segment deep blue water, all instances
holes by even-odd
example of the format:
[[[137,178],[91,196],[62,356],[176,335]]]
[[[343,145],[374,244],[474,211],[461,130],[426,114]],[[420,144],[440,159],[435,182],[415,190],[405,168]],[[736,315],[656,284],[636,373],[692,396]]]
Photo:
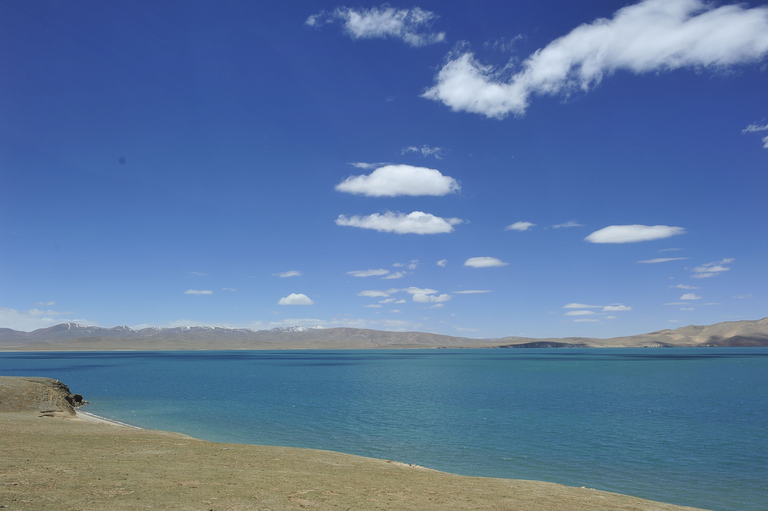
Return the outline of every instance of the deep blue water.
[[[171,430],[214,441],[308,447],[403,461],[459,474],[541,480],[618,492],[667,502],[719,510],[768,510],[768,349],[731,348],[671,349],[262,351],[50,353],[0,353],[0,375],[48,376],[61,380],[92,402],[85,410],[146,428]]]

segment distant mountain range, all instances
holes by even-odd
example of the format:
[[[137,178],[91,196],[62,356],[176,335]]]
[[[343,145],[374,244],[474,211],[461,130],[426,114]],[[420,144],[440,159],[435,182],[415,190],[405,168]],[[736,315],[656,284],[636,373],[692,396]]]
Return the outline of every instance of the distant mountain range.
[[[395,332],[348,328],[327,328],[298,326],[268,330],[237,329],[222,327],[206,327],[148,328],[134,330],[126,326],[107,328],[68,323],[28,332],[0,328],[0,351],[99,351],[122,350],[228,350],[255,349],[368,349],[419,348],[476,348],[637,347],[768,346],[768,317],[758,320],[726,322],[705,326],[690,326],[638,335],[605,339],[575,337],[542,339],[519,337],[508,337],[492,339],[474,339],[419,332]]]

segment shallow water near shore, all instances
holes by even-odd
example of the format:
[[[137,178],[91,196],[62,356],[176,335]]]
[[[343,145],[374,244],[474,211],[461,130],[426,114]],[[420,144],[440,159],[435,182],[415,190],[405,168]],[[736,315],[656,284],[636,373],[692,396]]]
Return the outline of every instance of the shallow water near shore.
[[[61,380],[91,401],[86,411],[142,427],[176,431],[207,440],[317,448],[413,463],[457,474],[540,480],[607,490],[672,503],[719,510],[768,510],[768,350],[745,348],[664,349],[277,351],[0,353],[0,375],[46,376]]]

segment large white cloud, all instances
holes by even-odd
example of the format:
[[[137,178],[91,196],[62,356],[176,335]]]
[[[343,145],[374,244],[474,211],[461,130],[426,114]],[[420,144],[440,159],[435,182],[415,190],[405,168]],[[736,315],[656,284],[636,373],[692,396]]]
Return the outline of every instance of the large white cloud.
[[[431,12],[416,7],[412,9],[396,9],[385,5],[378,7],[355,9],[340,6],[330,13],[322,12],[318,14],[309,16],[304,23],[310,26],[319,26],[336,21],[341,21],[347,34],[354,39],[389,38],[400,39],[411,46],[417,47],[441,42],[445,40],[445,32],[433,32],[429,29],[438,16]]]
[[[314,303],[307,295],[299,293],[300,294],[292,293],[286,297],[281,298],[278,303],[280,305],[313,305]]]
[[[337,225],[355,227],[375,230],[381,232],[391,232],[399,234],[430,234],[449,233],[454,230],[453,226],[462,223],[462,219],[454,218],[444,218],[419,211],[415,211],[409,214],[397,213],[388,211],[383,214],[376,213],[368,216],[352,216],[340,215],[335,221]]]
[[[741,5],[726,5],[718,7],[702,0],[644,0],[636,4],[619,9],[611,19],[602,18],[580,26],[530,55],[510,78],[505,75],[506,68],[499,69],[480,63],[472,53],[461,49],[448,57],[448,61],[438,73],[435,85],[424,93],[423,97],[443,103],[455,111],[473,112],[492,118],[503,118],[509,114],[524,115],[532,95],[567,94],[576,90],[588,91],[606,76],[620,70],[626,70],[637,74],[668,71],[683,68],[705,68],[722,69],[735,65],[758,61],[768,53],[768,7],[746,8]]]
[[[388,165],[378,168],[368,175],[350,176],[335,187],[337,191],[376,197],[386,196],[390,197],[403,195],[414,196],[442,196],[460,190],[460,186],[454,178],[442,175],[439,170],[401,164],[396,165]]]
[[[506,266],[508,263],[502,261],[496,258],[492,257],[474,257],[466,260],[464,264],[466,266],[477,268],[493,267]]]
[[[603,244],[608,243],[626,243],[646,241],[661,239],[685,233],[685,229],[681,227],[674,227],[663,225],[650,226],[640,225],[612,225],[599,230],[592,233],[585,238],[586,241]]]

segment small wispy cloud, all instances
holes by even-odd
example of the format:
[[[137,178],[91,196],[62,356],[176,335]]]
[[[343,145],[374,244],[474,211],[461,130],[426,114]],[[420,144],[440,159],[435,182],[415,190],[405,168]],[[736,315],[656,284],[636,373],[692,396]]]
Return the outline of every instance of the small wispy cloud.
[[[184,294],[193,295],[210,295],[214,293],[210,290],[198,290],[190,289],[186,291],[185,290]]]
[[[437,20],[438,16],[432,12],[416,7],[412,9],[396,9],[385,5],[378,7],[354,9],[340,6],[331,12],[322,11],[317,14],[309,16],[305,22],[307,26],[317,27],[338,21],[342,24],[346,33],[353,39],[381,39],[390,38],[399,39],[413,47],[420,47],[445,41],[445,32],[436,32],[431,30],[432,23]]]
[[[378,290],[365,290],[360,292],[357,296],[366,297],[389,297],[390,293],[384,291]]]
[[[368,270],[347,271],[347,274],[357,278],[376,276],[381,276],[389,274],[389,270],[383,269],[370,269]]]
[[[493,257],[474,257],[466,260],[464,264],[466,266],[477,268],[495,267],[499,267],[508,265],[508,263],[504,262],[497,258]]]
[[[436,264],[441,267],[446,267],[447,263],[448,263],[447,259],[438,260]]]
[[[736,299],[748,299],[753,297],[753,295],[751,294],[748,294],[744,295],[734,295],[733,298]]]
[[[656,258],[647,260],[643,260],[637,262],[639,263],[648,264],[654,264],[673,261],[683,260],[690,259],[687,257],[679,257],[675,258]]]
[[[575,322],[599,322],[599,320],[597,319],[585,318],[582,318],[573,320]]]
[[[46,302],[36,302],[36,305],[39,306],[51,306],[55,305],[55,302],[53,301],[50,301]]]
[[[506,227],[505,226],[505,230],[513,230],[523,232],[521,231],[526,231],[535,226],[536,224],[530,222],[524,221],[518,221]]]
[[[762,125],[761,125],[757,123],[753,123],[748,126],[744,129],[743,128],[742,133],[759,132],[768,130],[768,124]]]
[[[439,303],[428,307],[427,308],[433,309],[442,308],[446,305],[443,303]]]
[[[551,227],[557,229],[562,228],[566,228],[583,227],[583,225],[573,220],[558,224],[554,225]]]
[[[237,289],[226,287],[222,287],[223,292],[224,291],[235,292],[236,290]]]
[[[609,226],[594,232],[587,236],[584,240],[592,243],[603,244],[609,244],[630,243],[655,240],[682,234],[685,232],[685,228],[662,225],[648,226],[635,224],[633,225],[615,225]]]
[[[399,234],[416,234],[420,235],[450,233],[454,231],[454,225],[463,224],[463,220],[456,218],[444,218],[419,211],[415,211],[409,214],[397,213],[388,211],[383,214],[376,213],[368,216],[353,216],[339,215],[335,222],[338,226],[347,226]]]
[[[273,274],[273,276],[277,276],[282,278],[293,277],[301,276],[303,274],[299,271],[293,270],[289,271]]]
[[[582,316],[593,315],[597,314],[593,311],[587,310],[573,310],[575,311],[570,311],[565,313],[564,315],[567,316]]]
[[[187,273],[199,276],[208,276],[208,274],[203,272],[193,271],[188,271]]]
[[[386,280],[393,279],[398,279],[403,277],[407,274],[406,273],[401,271],[397,272],[391,273],[381,278]]]
[[[723,272],[727,272],[731,269],[723,265],[730,264],[736,260],[733,258],[724,258],[723,260],[707,263],[694,268],[692,278],[708,278],[716,276]]]
[[[386,162],[375,163],[359,162],[352,162],[348,164],[354,167],[369,170],[376,169],[380,167],[390,164]]]
[[[699,287],[682,284],[677,284],[679,285],[671,286],[669,287],[674,288],[691,290],[696,289],[700,289]]]
[[[693,293],[686,293],[680,297],[680,300],[698,300],[702,298],[702,296],[697,295]]]
[[[610,305],[603,308],[602,310],[606,312],[632,311],[632,307],[618,304],[620,305]]]
[[[380,308],[383,306],[379,304],[366,304],[368,305],[363,305],[364,307],[371,308]]]
[[[433,156],[437,159],[442,159],[443,148],[439,147],[431,147],[424,145],[420,147],[415,146],[411,146],[404,148],[401,152],[401,156],[409,153],[421,153],[422,156]]]
[[[428,303],[430,302],[435,303],[446,302],[450,300],[452,296],[448,294],[435,295],[431,294],[414,294],[412,298],[413,302]]]
[[[568,309],[579,309],[598,308],[602,308],[605,306],[601,305],[590,305],[579,303],[569,303],[562,307]]]

